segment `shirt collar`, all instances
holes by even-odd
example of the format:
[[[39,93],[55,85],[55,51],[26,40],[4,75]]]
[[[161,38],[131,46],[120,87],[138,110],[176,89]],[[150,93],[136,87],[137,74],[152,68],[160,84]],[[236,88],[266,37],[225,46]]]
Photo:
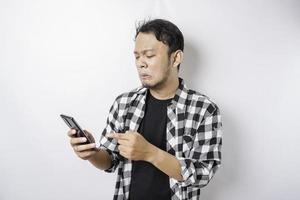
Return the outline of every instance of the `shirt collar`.
[[[185,105],[185,102],[187,98],[188,94],[188,90],[186,84],[185,84],[183,79],[179,77],[179,85],[176,91],[175,95],[170,104],[172,108],[179,107],[177,108],[184,109]],[[140,87],[137,92],[137,94],[144,95],[146,95],[148,89],[144,87]]]

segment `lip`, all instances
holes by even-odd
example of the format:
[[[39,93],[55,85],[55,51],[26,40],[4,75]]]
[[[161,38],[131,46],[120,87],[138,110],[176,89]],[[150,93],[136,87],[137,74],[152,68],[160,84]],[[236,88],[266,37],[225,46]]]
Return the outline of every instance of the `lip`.
[[[147,79],[151,77],[150,75],[146,74],[142,74],[139,76],[143,79]]]

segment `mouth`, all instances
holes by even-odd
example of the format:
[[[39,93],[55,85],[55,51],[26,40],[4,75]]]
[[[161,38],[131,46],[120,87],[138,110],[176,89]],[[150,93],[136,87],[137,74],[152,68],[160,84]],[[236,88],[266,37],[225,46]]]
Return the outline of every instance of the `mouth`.
[[[141,79],[149,79],[151,76],[147,74],[140,74]]]

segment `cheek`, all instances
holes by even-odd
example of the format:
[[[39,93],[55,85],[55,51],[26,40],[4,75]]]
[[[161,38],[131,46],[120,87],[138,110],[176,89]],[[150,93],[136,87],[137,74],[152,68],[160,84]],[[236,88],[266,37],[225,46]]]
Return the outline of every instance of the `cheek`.
[[[149,66],[151,66],[151,68],[156,68],[159,64],[159,59],[153,58],[151,59],[150,59],[147,61]]]
[[[163,62],[166,60],[161,59],[163,58],[157,57],[154,59],[149,60],[149,65],[152,71],[153,69],[154,73],[156,72],[160,73],[164,71],[163,69],[166,67],[166,62]]]

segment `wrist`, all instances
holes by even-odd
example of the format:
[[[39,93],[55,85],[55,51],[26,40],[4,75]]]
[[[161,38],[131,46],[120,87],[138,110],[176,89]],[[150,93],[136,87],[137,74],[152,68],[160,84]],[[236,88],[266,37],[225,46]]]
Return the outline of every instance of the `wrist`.
[[[96,154],[101,150],[97,148],[93,149],[94,152],[86,159],[91,162],[92,162],[96,160],[98,155]]]
[[[159,153],[160,149],[155,146],[151,144],[150,143],[147,154],[145,161],[146,161],[150,163],[154,164],[157,159],[158,159],[159,155]]]

